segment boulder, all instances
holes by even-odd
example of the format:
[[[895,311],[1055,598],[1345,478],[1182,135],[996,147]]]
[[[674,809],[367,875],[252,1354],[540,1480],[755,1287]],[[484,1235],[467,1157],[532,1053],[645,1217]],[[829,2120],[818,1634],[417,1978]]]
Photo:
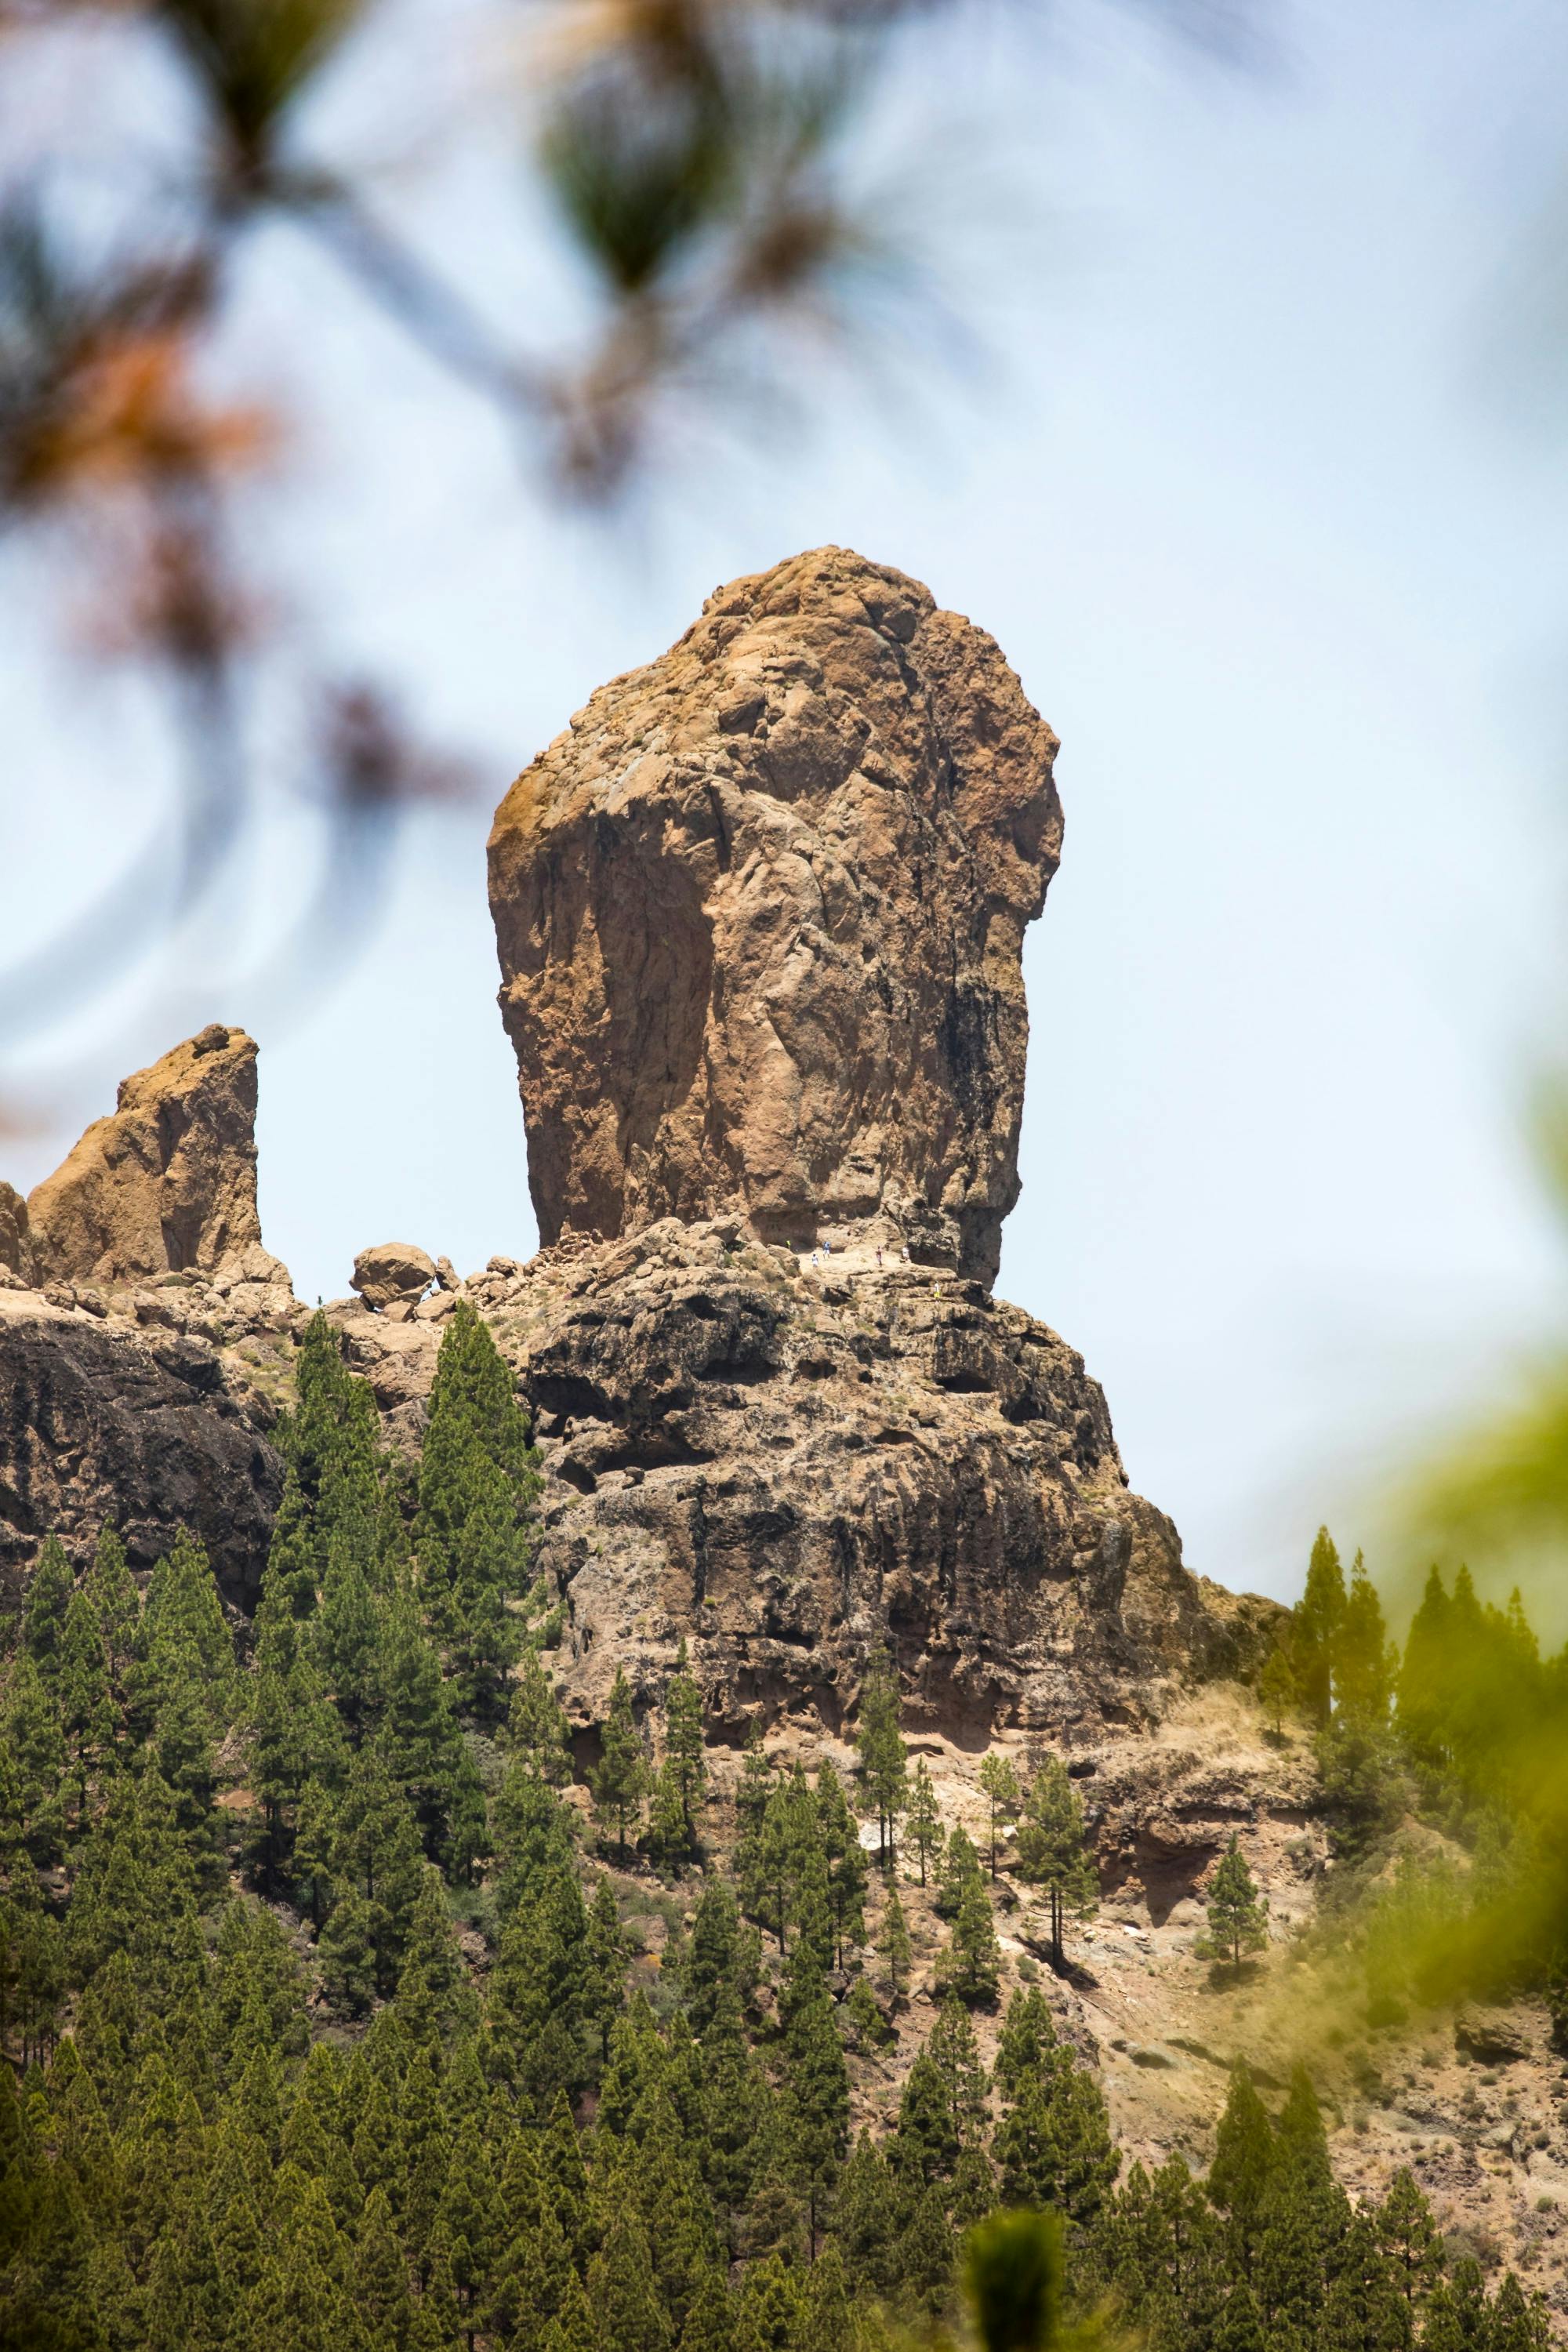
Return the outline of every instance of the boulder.
[[[1532,2039],[1517,2019],[1506,2013],[1464,2006],[1456,2014],[1454,2025],[1455,2047],[1478,2063],[1491,2066],[1512,2064],[1527,2059],[1532,2054]]]
[[[181,1271],[217,1273],[260,1262],[256,1167],[257,1046],[244,1032],[215,1024],[121,1084],[114,1113],[91,1124],[60,1168],[34,1190],[26,1203],[35,1274],[39,1280],[120,1284]]]
[[[541,1240],[632,1234],[671,1214],[690,1223],[734,1211],[757,1237],[805,1250],[858,1241],[994,1280],[1003,1219],[1014,1204],[1027,1028],[1020,948],[1058,860],[1061,818],[1051,774],[1057,743],[991,638],[899,572],[828,546],[721,589],[669,653],[599,689],[501,802],[489,841],[489,888],[502,975],[501,1009],[517,1055]]]
[[[350,1286],[373,1309],[383,1310],[396,1307],[411,1308],[437,1278],[437,1267],[428,1255],[413,1244],[388,1243],[361,1251],[355,1260]]]

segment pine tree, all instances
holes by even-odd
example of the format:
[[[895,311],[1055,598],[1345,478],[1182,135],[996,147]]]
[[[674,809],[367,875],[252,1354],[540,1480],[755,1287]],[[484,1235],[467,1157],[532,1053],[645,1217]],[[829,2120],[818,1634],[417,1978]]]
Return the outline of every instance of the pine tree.
[[[384,2188],[378,2185],[366,2196],[357,2231],[352,2266],[353,2302],[374,2352],[407,2352],[413,2314],[407,2261],[396,2236],[391,2207]]]
[[[1086,2225],[1099,2214],[1116,2175],[1119,2162],[1099,2085],[1066,2047],[1057,2043],[1046,2005],[1032,1990],[1011,2003],[998,2054],[997,2079],[1006,2103],[993,2147],[1005,2203],[1058,2207],[1078,2225]]]
[[[1276,1640],[1259,1675],[1258,1685],[1258,1699],[1277,1740],[1282,1737],[1284,1717],[1299,1703],[1299,1683],[1297,1670],[1289,1649],[1282,1638]]]
[[[831,1906],[820,1817],[803,1768],[798,1762],[775,1786],[769,1799],[752,1858],[752,1877],[743,1890],[748,1909],[775,1934],[781,1957],[788,1955],[791,1925],[808,1926],[823,1966],[831,1942]]]
[[[907,1838],[916,1852],[921,1888],[927,1885],[928,1864],[942,1853],[946,1834],[934,1787],[925,1758],[918,1759],[910,1791],[907,1819]]]
[[[1409,2310],[1391,2267],[1378,2247],[1373,2219],[1363,2211],[1354,2214],[1336,2255],[1335,2272],[1326,2297],[1318,2339],[1327,2352],[1350,2352],[1352,2347],[1374,2347],[1378,2352],[1406,2352],[1412,2341]]]
[[[370,2011],[378,1979],[377,1955],[371,1906],[357,1885],[349,1885],[333,1904],[319,1938],[319,1957],[323,1991],[333,2008],[345,2016],[362,2016]]]
[[[319,1603],[310,1622],[310,1654],[352,1738],[357,1745],[375,1715],[380,1698],[381,1622],[365,1565],[345,1544],[334,1543],[329,1549]]]
[[[1393,1689],[1394,1652],[1389,1642],[1379,1600],[1359,1549],[1353,1562],[1348,1593],[1330,1645],[1331,1694],[1336,1710],[1363,1726],[1379,1729],[1386,1723]]]
[[[1215,2156],[1206,2184],[1211,2200],[1229,2216],[1243,2249],[1249,2248],[1258,2227],[1265,2194],[1278,2158],[1273,2129],[1247,2067],[1238,2064],[1233,2072],[1227,2100],[1218,2126]]]
[[[1427,2304],[1422,2336],[1423,2352],[1480,2352],[1489,2341],[1491,2315],[1487,2306],[1483,2276],[1475,2257],[1467,2255],[1455,2262],[1450,2276],[1438,2279]]]
[[[984,1891],[984,1874],[977,1851],[963,1824],[957,1824],[946,1842],[933,1903],[938,1916],[949,1921],[955,1919],[966,1895],[977,1887]]]
[[[600,2345],[622,2352],[667,2352],[672,2335],[669,2319],[658,2293],[647,2235],[640,2220],[623,2203],[611,2224],[604,2246],[589,2265],[585,2287]]]
[[[878,1948],[885,1962],[893,2004],[896,2008],[909,1978],[912,1962],[912,1949],[906,1922],[895,1882],[889,1880],[880,1924]]]
[[[583,1994],[584,2015],[599,2033],[601,2056],[607,2059],[611,2029],[626,2005],[625,1981],[629,1952],[610,1879],[603,1875],[599,1878],[589,1911],[584,1952]]]
[[[734,2329],[729,2293],[723,2271],[716,2264],[709,2267],[693,2299],[679,2338],[679,2352],[734,2352]]]
[[[1279,2155],[1285,2165],[1308,2191],[1317,2196],[1331,2189],[1333,2179],[1320,2104],[1305,2065],[1299,2061],[1291,2070],[1289,2091],[1277,2125]]]
[[[1012,1759],[994,1749],[985,1756],[980,1770],[980,1785],[987,1796],[990,1811],[990,1874],[994,1880],[997,1874],[998,1832],[999,1822],[1015,1820],[1023,1808],[1023,1791]]]
[[[87,1813],[89,1791],[115,1765],[119,1723],[99,1613],[85,1586],[72,1592],[58,1644],[55,1685],[61,1727],[76,1782],[76,1817],[79,1827]]]
[[[1047,1756],[1030,1784],[1016,1841],[1016,1867],[1019,1876],[1047,1890],[1049,1906],[1049,1934],[1052,1960],[1058,1969],[1065,1964],[1062,1937],[1067,1916],[1089,1917],[1098,1905],[1098,1880],[1085,1846],[1085,1828],[1082,1807],[1061,1759]]]
[[[679,1646],[676,1669],[665,1695],[665,1759],[677,1784],[685,1826],[687,1850],[695,1850],[697,1841],[696,1820],[704,1800],[707,1778],[704,1712],[700,1688],[689,1668],[686,1641],[683,1636]]]
[[[459,2032],[477,2024],[478,2007],[448,1907],[446,1888],[439,1870],[426,1864],[402,1951],[395,1993],[396,2011],[412,2039],[421,2042],[448,2043]]]
[[[539,1649],[531,1644],[523,1653],[521,1670],[510,1703],[508,1727],[509,1755],[523,1761],[552,1789],[569,1787],[574,1776],[569,1726]]]
[[[737,1834],[731,1865],[737,1884],[743,1888],[757,1884],[758,1853],[766,1810],[773,1787],[773,1768],[766,1753],[760,1720],[753,1719],[748,1729],[742,1770],[735,1792]]]
[[[54,1683],[67,1617],[74,1589],[74,1579],[69,1560],[57,1537],[46,1536],[28,1579],[22,1615],[22,1648],[47,1685]]]
[[[1506,2273],[1492,2302],[1488,2334],[1490,2352],[1544,2352],[1554,2339],[1544,2300],[1538,2293],[1527,2301],[1512,2270]]]
[[[1258,2303],[1245,2277],[1233,2284],[1222,2309],[1214,2338],[1215,2352],[1265,2352],[1266,2337]]]
[[[368,1747],[357,1757],[333,1821],[331,1876],[340,1904],[352,1888],[365,1903],[377,1991],[385,1996],[395,1990],[403,1953],[425,1876],[421,1845],[411,1806],[388,1773],[377,1749]]]
[[[487,1850],[484,1790],[473,1756],[455,1719],[437,1654],[405,1596],[396,1593],[382,1608],[379,1652],[380,1719],[374,1738],[389,1776],[412,1802],[426,1854],[457,1879],[470,1880],[475,1858]]]
[[[129,1677],[134,1660],[142,1600],[128,1565],[123,1544],[113,1524],[106,1522],[100,1532],[94,1559],[84,1581],[84,1591],[94,1610],[106,1652],[116,1706],[124,1708]]]
[[[816,2260],[818,2233],[847,2133],[850,2085],[827,1992],[819,1983],[809,1995],[795,2002],[785,2035],[784,2117],[788,2165],[806,2202],[811,2260]]]
[[[1374,2216],[1378,2244],[1394,2267],[1406,2303],[1412,2308],[1427,2298],[1442,2269],[1443,2242],[1428,2203],[1408,2167],[1398,2168]]]
[[[1268,1948],[1268,1898],[1260,1896],[1239,1847],[1238,1834],[1233,1832],[1226,1850],[1215,1870],[1207,1898],[1207,1935],[1194,1946],[1199,1956],[1229,1962],[1235,1973],[1239,1975],[1244,1956]]]
[[[960,2000],[972,2006],[994,2001],[999,1989],[1001,1958],[990,1900],[983,1881],[966,1886],[953,1922],[947,1958],[946,1982]]]
[[[881,2049],[893,2036],[868,1979],[863,1975],[855,1977],[843,2003],[841,2013],[851,2047],[868,2053]]]
[[[1412,1620],[1399,1669],[1396,1686],[1396,1724],[1402,1746],[1415,1762],[1434,1773],[1442,1773],[1453,1763],[1455,1751],[1453,1626],[1454,1610],[1438,1569],[1435,1565],[1429,1571],[1421,1601]]]
[[[58,1857],[64,1834],[66,1749],[58,1706],[50,1682],[44,1677],[30,1648],[24,1647],[14,1662],[5,1691],[0,1741],[7,1759],[18,1840],[36,1864],[45,1868]]]
[[[520,1653],[521,1621],[506,1605],[530,1592],[532,1543],[529,1517],[539,1486],[537,1461],[511,1374],[482,1319],[468,1301],[460,1299],[444,1327],[422,1452],[414,1537],[422,1594],[432,1628],[449,1657],[465,1703],[488,1718],[498,1713],[505,1675]]]
[[[859,1841],[858,1827],[838,1773],[825,1761],[818,1769],[816,1791],[816,1833],[827,1864],[827,1882],[836,1966],[845,1968],[848,1952],[866,1941],[865,1898],[868,1876],[868,1859]]]
[[[893,2252],[899,2227],[899,2196],[886,2158],[863,2126],[841,2169],[833,2204],[834,2240],[863,2293],[886,2299],[894,2286]]]
[[[1320,1727],[1328,1722],[1331,1709],[1332,1657],[1347,1600],[1340,1557],[1326,1528],[1320,1528],[1312,1547],[1302,1599],[1294,1612],[1293,1642],[1300,1699],[1310,1722]]]
[[[647,1844],[649,1852],[658,1864],[679,1875],[691,1851],[690,1829],[678,1769],[672,1759],[667,1757],[651,1778],[649,1808],[647,1822]]]
[[[568,1866],[542,1871],[527,1904],[521,1906],[501,1935],[489,1984],[485,2020],[490,2046],[487,2065],[544,2112],[559,2092],[576,2090],[585,2075],[578,2032],[584,2011],[587,1920],[576,1875]]]
[[[900,1731],[900,1697],[897,1673],[889,1661],[882,1660],[868,1666],[861,1685],[856,1741],[859,1773],[870,1806],[878,1819],[879,1849],[886,1870],[893,1867],[896,1826],[906,1807],[907,1753]]]
[[[608,1715],[601,1729],[601,1759],[598,1767],[589,1775],[595,1808],[603,1828],[614,1823],[617,1854],[626,1859],[627,1824],[637,1821],[648,1783],[648,1773],[642,1741],[633,1714],[631,1689],[623,1667],[617,1667],[610,1696]]]
[[[731,1994],[737,2016],[743,2011],[754,1990],[760,1971],[761,1948],[756,1931],[742,1923],[732,1889],[725,1879],[714,1877],[708,1880],[698,1904],[682,1962],[682,1976],[691,2029],[700,2037],[706,2037],[723,1994]]]
[[[916,2199],[901,2233],[893,2258],[901,2300],[915,2315],[929,2322],[941,2312],[950,2298],[956,2250],[942,2196],[934,2182]]]

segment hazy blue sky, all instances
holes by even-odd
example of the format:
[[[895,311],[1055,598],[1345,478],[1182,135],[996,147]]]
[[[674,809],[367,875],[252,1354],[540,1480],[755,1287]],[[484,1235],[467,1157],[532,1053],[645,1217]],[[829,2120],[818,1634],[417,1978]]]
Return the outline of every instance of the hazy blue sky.
[[[918,50],[886,139],[985,356],[953,373],[932,346],[849,394],[837,372],[806,392],[806,430],[694,448],[628,529],[587,525],[517,489],[501,436],[363,316],[320,264],[279,236],[255,257],[242,330],[284,381],[302,335],[331,384],[287,501],[257,511],[346,647],[406,684],[430,722],[473,747],[489,783],[485,806],[418,825],[380,940],[313,1015],[274,1042],[240,987],[193,994],[182,1013],[252,1022],[261,1032],[263,1221],[304,1295],[341,1293],[357,1248],[395,1235],[472,1265],[532,1247],[521,1116],[498,1014],[481,857],[489,805],[602,677],[661,650],[717,582],[829,539],[907,568],[994,633],[1062,740],[1065,864],[1026,954],[1033,1024],[1022,1202],[1009,1226],[1001,1286],[1069,1338],[1105,1384],[1132,1481],[1176,1517],[1193,1565],[1233,1582],[1292,1591],[1316,1520],[1331,1508],[1353,1543],[1358,1484],[1405,1428],[1478,1385],[1561,1305],[1561,1267],[1512,1127],[1523,1073],[1558,1023],[1566,452],[1513,380],[1532,236],[1562,165],[1567,33],[1561,9],[1505,0],[1282,5],[1254,71],[1201,62],[1108,9],[1069,8],[1049,37],[994,14]],[[5,575],[13,652],[0,655],[11,776],[70,785],[6,797],[0,873],[18,940],[125,841],[126,774],[151,752],[144,711],[119,690],[96,699],[54,661],[16,563]],[[172,1043],[167,1003],[151,992],[125,1000],[121,1067]],[[50,1131],[5,1144],[7,1174],[34,1181],[69,1139]],[[268,850],[266,901],[280,914],[300,887],[287,828]],[[484,207],[459,175],[447,199],[458,231],[484,252]],[[945,224],[930,192],[956,161],[963,193]],[[33,1075],[78,1043],[81,1026],[38,1041]]]

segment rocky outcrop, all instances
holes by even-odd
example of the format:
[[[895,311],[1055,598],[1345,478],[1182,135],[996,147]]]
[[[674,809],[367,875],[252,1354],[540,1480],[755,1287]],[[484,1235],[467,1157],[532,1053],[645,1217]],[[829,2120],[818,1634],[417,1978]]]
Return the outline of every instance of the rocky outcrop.
[[[245,1033],[216,1024],[121,1085],[115,1113],[90,1126],[61,1167],[26,1201],[0,1185],[0,1583],[12,1596],[51,1530],[81,1557],[107,1517],[119,1523],[134,1566],[149,1567],[184,1525],[205,1543],[225,1597],[242,1609],[254,1602],[281,1484],[281,1465],[266,1434],[288,1393],[293,1341],[305,1318],[283,1266],[261,1247],[256,1179],[257,1046]]]
[[[59,1169],[33,1191],[26,1202],[34,1274],[37,1279],[110,1285],[153,1277],[171,1271],[241,1271],[256,1282],[287,1281],[286,1272],[262,1250],[256,1180],[257,1045],[245,1033],[216,1024],[121,1084],[114,1113],[89,1127]]]
[[[490,895],[544,1252],[525,1270],[498,1261],[471,1287],[508,1347],[536,1413],[548,1469],[540,1561],[566,1602],[570,1699],[584,1724],[597,1719],[616,1666],[652,1691],[684,1634],[722,1720],[808,1707],[831,1725],[851,1709],[868,1654],[893,1647],[914,1718],[979,1743],[1000,1723],[1073,1734],[1153,1717],[1177,1681],[1247,1664],[1271,1612],[1198,1583],[1164,1515],[1128,1491],[1101,1392],[1055,1334],[990,1297],[1003,1219],[1014,1203],[1026,1034],[1020,950],[1059,856],[1053,738],[992,640],[904,575],[830,546],[719,591],[668,654],[600,689],[505,796],[489,841]],[[387,1408],[407,1423],[436,1335],[393,1340],[366,1317],[345,1325]]]
[[[834,1732],[851,1719],[868,1658],[893,1651],[913,1726],[975,1750],[1001,1726],[1082,1747],[1112,1725],[1152,1723],[1178,1687],[1251,1664],[1275,1612],[1194,1579],[1169,1519],[1128,1489],[1102,1394],[1068,1345],[990,1291],[1002,1219],[1014,1200],[1026,1034],[1020,943],[1058,857],[1054,743],[992,641],[901,575],[829,548],[722,591],[670,655],[603,690],[506,797],[491,841],[491,890],[545,1246],[527,1266],[500,1256],[462,1286],[489,1322],[533,1412],[545,1467],[538,1562],[563,1606],[563,1679],[574,1718],[590,1741],[617,1667],[654,1698],[684,1637],[721,1731],[805,1717]],[[239,1033],[215,1027],[140,1076],[27,1207],[58,1323],[12,1334],[11,1554],[58,1522],[83,1532],[110,1507],[154,1530],[188,1506],[204,1528],[220,1517],[229,1581],[258,1579],[276,1464],[258,1436],[304,1315],[260,1244],[255,1208],[255,1047]],[[457,1277],[419,1248],[389,1243],[360,1254],[353,1297],[329,1307],[397,1446],[416,1446]]]
[[[282,1484],[282,1465],[266,1433],[269,1418],[260,1395],[244,1390],[212,1343],[160,1323],[142,1329],[103,1310],[56,1305],[35,1293],[0,1291],[0,1585],[12,1600],[47,1533],[56,1532],[79,1559],[89,1554],[106,1518],[119,1525],[134,1568],[148,1568],[185,1527],[206,1545],[224,1597],[243,1609],[253,1605]]]
[[[855,1250],[817,1267],[749,1237],[737,1217],[689,1227],[671,1219],[617,1242],[544,1253],[523,1267],[503,1260],[468,1282],[532,1409],[545,1470],[538,1564],[565,1604],[566,1635],[558,1662],[574,1717],[584,1727],[601,1719],[616,1667],[652,1698],[686,1637],[717,1721],[738,1739],[750,1720],[802,1712],[836,1727],[852,1711],[867,1657],[890,1645],[902,1670],[910,1722],[977,1744],[999,1723],[1086,1738],[1110,1722],[1147,1723],[1184,1681],[1251,1664],[1277,1612],[1272,1603],[1242,1603],[1186,1571],[1171,1521],[1128,1489],[1102,1393],[1062,1339],[975,1282]],[[438,1328],[387,1320],[349,1303],[331,1310],[395,1431],[411,1431],[434,1370]]]
[[[733,1211],[760,1239],[803,1245],[867,1237],[990,1282],[997,1266],[1001,1222],[1014,1203],[1026,1034],[1020,945],[1058,862],[1061,821],[1051,773],[1056,743],[991,638],[900,572],[829,546],[717,592],[692,629],[662,658],[604,687],[502,801],[489,843],[489,887],[503,980],[500,1004],[518,1058],[541,1239],[632,1234],[671,1214],[689,1222]]]

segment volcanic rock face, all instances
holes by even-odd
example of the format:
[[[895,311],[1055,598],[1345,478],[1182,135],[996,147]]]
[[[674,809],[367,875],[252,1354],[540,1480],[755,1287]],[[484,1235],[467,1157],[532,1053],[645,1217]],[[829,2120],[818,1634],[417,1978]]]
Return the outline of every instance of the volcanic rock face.
[[[1076,1740],[1153,1719],[1183,1682],[1253,1664],[1279,1614],[1274,1603],[1237,1599],[1188,1572],[1171,1521],[1128,1489],[1102,1394],[1076,1354],[1050,1330],[964,1278],[850,1249],[816,1270],[782,1248],[758,1244],[734,1217],[690,1226],[671,1219],[619,1241],[546,1251],[522,1267],[500,1260],[466,1286],[517,1372],[544,1459],[538,1564],[566,1605],[565,1640],[554,1661],[574,1720],[585,1728],[603,1720],[616,1667],[656,1701],[685,1637],[717,1728],[738,1741],[751,1718],[805,1715],[836,1728],[853,1709],[867,1657],[891,1646],[903,1675],[908,1719],[972,1745],[1004,1723]],[[433,1375],[439,1330],[344,1304],[329,1309],[395,1433],[413,1427]]]
[[[89,1127],[59,1170],[23,1202],[9,1185],[0,1185],[0,1584],[14,1588],[52,1530],[79,1557],[90,1549],[106,1517],[120,1525],[133,1565],[149,1568],[184,1526],[205,1541],[225,1596],[242,1607],[254,1601],[282,1482],[281,1462],[265,1435],[287,1386],[291,1341],[305,1319],[283,1266],[261,1247],[256,1197],[257,1047],[244,1033],[215,1024],[121,1085],[116,1113]]]
[[[215,1024],[121,1085],[115,1112],[90,1126],[60,1168],[34,1190],[26,1203],[34,1268],[40,1278],[113,1284],[183,1270],[212,1272],[252,1259],[246,1270],[256,1279],[277,1278],[283,1271],[261,1251],[256,1186],[257,1046],[245,1033]]]
[[[0,1585],[13,1591],[47,1534],[56,1532],[79,1559],[89,1555],[105,1519],[119,1525],[133,1568],[149,1568],[184,1528],[205,1543],[224,1596],[241,1607],[253,1607],[282,1485],[282,1462],[268,1439],[258,1399],[243,1400],[212,1345],[161,1324],[140,1331],[119,1317],[56,1305],[35,1294],[0,1291]]]
[[[26,1201],[10,1183],[0,1181],[0,1269],[21,1281],[28,1280],[32,1271],[32,1256]]]
[[[900,572],[826,547],[716,593],[693,628],[662,658],[605,687],[515,783],[499,811],[489,844],[490,894],[503,978],[500,1005],[517,1053],[541,1240],[631,1234],[670,1214],[689,1222],[735,1211],[760,1239],[805,1245],[865,1235],[990,1282],[997,1266],[1001,1222],[1014,1203],[1026,1034],[1020,945],[1058,861],[1061,822],[1050,769],[1057,744],[991,639]]]
[[[668,655],[602,689],[507,794],[490,838],[490,889],[544,1251],[474,1285],[535,1409],[547,1469],[541,1561],[568,1606],[567,1694],[580,1722],[599,1720],[616,1666],[653,1695],[684,1634],[721,1721],[805,1706],[832,1724],[852,1706],[866,1656],[891,1643],[915,1714],[963,1740],[1005,1723],[1063,1732],[1148,1718],[1180,1677],[1246,1664],[1272,1612],[1193,1579],[1168,1519],[1128,1491],[1102,1395],[1057,1336],[990,1297],[1003,1218],[1014,1202],[1026,1032],[1020,950],[1059,853],[1051,736],[992,640],[901,574],[828,547],[721,590]],[[343,1325],[386,1410],[405,1422],[436,1336],[394,1338],[362,1314]]]

